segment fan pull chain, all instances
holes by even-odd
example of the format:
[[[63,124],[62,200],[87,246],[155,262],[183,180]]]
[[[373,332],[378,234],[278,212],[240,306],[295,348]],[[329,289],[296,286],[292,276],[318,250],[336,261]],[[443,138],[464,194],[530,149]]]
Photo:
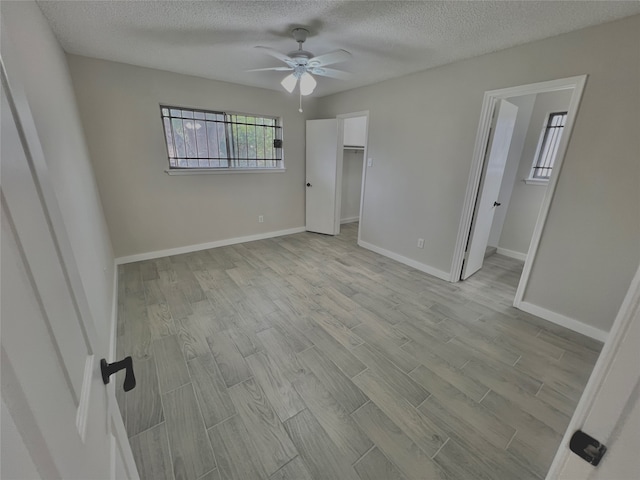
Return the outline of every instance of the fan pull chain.
[[[299,98],[299,112],[302,113],[303,113],[302,104],[302,95],[300,91]]]

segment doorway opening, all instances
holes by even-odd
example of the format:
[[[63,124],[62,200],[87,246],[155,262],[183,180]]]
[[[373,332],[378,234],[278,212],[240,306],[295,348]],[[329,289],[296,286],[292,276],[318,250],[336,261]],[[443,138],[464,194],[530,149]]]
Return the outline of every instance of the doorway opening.
[[[337,236],[341,231],[341,225],[345,225],[346,230],[357,232],[358,242],[360,238],[360,228],[363,212],[363,203],[366,168],[368,123],[368,111],[340,115],[332,119],[307,120],[306,127],[306,230],[311,232]]]
[[[584,75],[562,79],[485,92],[463,212],[453,259],[451,281],[455,282],[466,279],[482,268],[486,256],[496,253],[524,262],[513,305],[518,307],[523,298],[554,193],[586,80]],[[557,118],[561,119],[562,129],[553,131],[550,137],[548,131],[558,123]]]
[[[342,133],[342,141],[341,158],[338,162],[338,193],[337,210],[339,214],[340,224],[346,234],[353,238],[355,244],[359,239],[364,191],[366,168],[366,153],[368,122],[368,112],[357,112],[338,116],[338,126]]]

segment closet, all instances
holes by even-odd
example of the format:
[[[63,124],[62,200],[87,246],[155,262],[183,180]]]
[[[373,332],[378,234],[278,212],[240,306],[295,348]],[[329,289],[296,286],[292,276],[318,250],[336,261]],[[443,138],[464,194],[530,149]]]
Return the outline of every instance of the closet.
[[[339,234],[341,223],[355,222],[359,220],[363,178],[363,163],[367,132],[367,115],[354,117],[310,120],[306,120],[306,230],[329,235]]]

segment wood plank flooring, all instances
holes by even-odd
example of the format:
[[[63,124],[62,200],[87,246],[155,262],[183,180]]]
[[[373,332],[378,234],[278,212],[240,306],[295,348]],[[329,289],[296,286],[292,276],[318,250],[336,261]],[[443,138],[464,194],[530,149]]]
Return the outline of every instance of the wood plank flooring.
[[[497,254],[486,259],[483,269],[465,282],[450,284],[356,246],[357,224],[346,224],[338,237],[304,233],[119,266],[117,356],[133,355],[138,385],[131,393],[117,393],[141,479],[304,480],[543,479],[599,353],[602,344],[513,308],[511,304],[523,264]]]

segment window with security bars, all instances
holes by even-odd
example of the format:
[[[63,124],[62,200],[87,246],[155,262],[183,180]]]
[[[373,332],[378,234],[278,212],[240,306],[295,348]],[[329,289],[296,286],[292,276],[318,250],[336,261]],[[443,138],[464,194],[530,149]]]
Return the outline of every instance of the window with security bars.
[[[550,114],[546,124],[542,133],[542,138],[535,161],[532,168],[531,179],[538,180],[549,180],[557,153],[561,138],[565,125],[567,116],[567,112],[556,112]]]
[[[222,170],[243,169],[283,169],[281,144],[282,130],[279,118],[273,117],[182,108],[183,107],[160,106],[170,170],[193,169],[218,169]]]

